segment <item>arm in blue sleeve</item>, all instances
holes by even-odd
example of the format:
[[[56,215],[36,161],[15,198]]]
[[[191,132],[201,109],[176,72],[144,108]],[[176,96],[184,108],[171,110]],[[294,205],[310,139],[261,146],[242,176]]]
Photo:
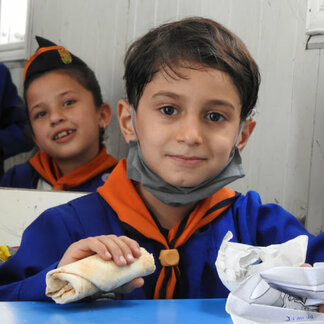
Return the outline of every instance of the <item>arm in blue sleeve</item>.
[[[68,247],[74,242],[80,239],[83,231],[78,220],[73,214],[73,210],[67,205],[57,206],[46,211],[37,218],[25,231],[22,238],[21,244],[16,254],[0,266],[0,300],[48,300],[45,294],[45,279],[46,273],[56,267],[59,261]]]
[[[44,269],[38,273],[32,276],[19,281],[8,284],[0,285],[0,301],[25,301],[42,300],[46,301],[51,299],[45,295],[46,284],[45,280],[47,272],[55,268],[58,264],[57,262],[52,265]],[[0,270],[1,277],[6,275],[5,271]]]

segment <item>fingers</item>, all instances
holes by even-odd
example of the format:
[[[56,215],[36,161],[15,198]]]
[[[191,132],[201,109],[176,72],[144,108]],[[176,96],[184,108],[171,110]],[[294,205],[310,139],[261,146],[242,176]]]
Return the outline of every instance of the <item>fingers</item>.
[[[141,256],[140,247],[138,243],[134,240],[129,238],[130,237],[124,236],[120,236],[119,239],[121,239],[129,248],[132,254],[135,258],[137,258]]]
[[[139,288],[144,285],[144,280],[142,277],[138,277],[129,282],[114,290],[115,293],[126,294],[127,294],[133,291],[134,289]]]
[[[70,245],[70,246],[66,251],[64,255],[59,264],[59,267],[79,260],[94,254],[98,254],[102,258],[105,260],[112,260],[112,256],[105,246],[100,240],[95,237],[88,237],[90,238],[80,240]]]
[[[135,258],[139,257],[141,255],[139,245],[137,242],[125,236],[118,237],[115,235],[109,235],[105,236],[101,236],[96,238],[102,243],[106,250],[98,252],[99,256],[105,259],[106,253],[107,252],[109,253],[114,261],[117,265],[122,266],[128,264],[133,263]]]
[[[118,266],[122,266],[134,262],[134,258],[138,258],[141,254],[139,244],[135,241],[125,236],[107,235],[101,235],[103,236],[91,237],[86,238],[74,243],[67,249],[58,266],[62,266],[76,261],[82,259],[86,257],[94,254],[98,254],[102,259],[108,261],[113,260]]]

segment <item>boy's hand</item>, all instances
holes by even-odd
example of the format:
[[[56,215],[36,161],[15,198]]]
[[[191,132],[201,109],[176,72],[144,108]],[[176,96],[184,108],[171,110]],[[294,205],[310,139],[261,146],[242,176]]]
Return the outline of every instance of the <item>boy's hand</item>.
[[[65,265],[79,260],[94,254],[98,254],[102,259],[108,261],[112,260],[119,266],[130,264],[134,262],[134,258],[138,258],[141,254],[139,244],[135,241],[125,236],[118,237],[115,235],[101,235],[103,236],[91,237],[75,242],[69,246],[58,265],[60,267]]]
[[[137,277],[139,278],[136,278],[131,281],[130,282],[123,285],[114,290],[115,293],[123,294],[127,294],[134,290],[134,289],[139,288],[144,285],[144,279],[141,277]]]

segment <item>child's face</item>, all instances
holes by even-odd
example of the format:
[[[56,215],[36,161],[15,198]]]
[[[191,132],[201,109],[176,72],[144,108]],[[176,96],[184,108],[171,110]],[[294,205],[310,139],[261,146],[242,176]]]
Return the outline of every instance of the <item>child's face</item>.
[[[61,72],[57,72],[53,71],[43,75],[31,83],[27,91],[26,97],[31,124],[34,135],[34,139],[39,148],[47,153],[55,159],[57,163],[68,161],[77,161],[80,165],[88,162],[94,158],[99,152],[99,128],[107,126],[110,122],[111,116],[111,111],[109,106],[105,104],[99,109],[95,106],[92,93],[83,87],[77,80],[70,76]]]
[[[215,69],[207,68],[197,70],[179,67],[178,71],[186,77],[174,79],[162,72],[158,72],[150,83],[145,87],[135,115],[135,124],[136,132],[145,161],[153,171],[171,185],[189,187],[194,186],[219,173],[224,167],[233,151],[234,146],[239,133],[241,108],[240,98],[237,90],[228,74]],[[249,127],[245,126],[243,131],[244,135],[238,147],[242,149],[247,140]],[[124,131],[126,142],[135,137],[135,133],[126,135]]]

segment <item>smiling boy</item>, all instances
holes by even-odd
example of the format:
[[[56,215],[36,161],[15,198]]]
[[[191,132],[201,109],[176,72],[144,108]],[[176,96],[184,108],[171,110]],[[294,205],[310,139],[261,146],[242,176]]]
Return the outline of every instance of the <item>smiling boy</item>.
[[[68,190],[90,192],[94,191],[103,184],[118,161],[107,153],[105,145],[102,143],[104,130],[109,125],[112,118],[112,112],[110,106],[103,101],[100,87],[95,75],[86,63],[63,47],[41,37],[36,36],[39,47],[26,63],[24,71],[24,98],[34,141],[40,150],[28,162],[13,167],[5,173],[0,182],[0,186],[49,190]]]
[[[118,117],[122,133],[130,146],[128,158],[120,161],[105,183],[97,192],[44,212],[24,233],[21,246],[16,255],[0,267],[0,300],[22,300],[45,299],[45,276],[48,271],[96,253],[104,260],[112,260],[119,266],[130,264],[140,255],[139,245],[154,255],[157,271],[144,278],[138,278],[129,283],[121,298],[131,299],[156,298],[190,298],[227,297],[228,291],[220,281],[215,266],[215,261],[224,235],[230,230],[234,234],[233,241],[262,246],[284,242],[301,234],[309,235],[307,262],[324,261],[324,233],[316,237],[306,231],[297,219],[279,206],[273,204],[263,205],[258,194],[252,191],[244,195],[235,192],[224,186],[244,175],[241,163],[240,152],[246,144],[255,126],[255,121],[251,119],[251,112],[256,102],[260,79],[257,66],[241,40],[221,25],[211,20],[202,18],[189,18],[155,28],[133,43],[127,51],[125,59],[125,80],[128,100],[120,100],[118,104]],[[31,245],[37,247],[31,256],[27,248]]]
[[[228,161],[233,157],[236,147],[243,149],[255,125],[255,120],[247,120],[241,125],[241,105],[239,95],[230,77],[224,72],[195,64],[190,65],[190,62],[185,62],[186,67],[178,67],[174,72],[170,70],[157,72],[151,82],[145,87],[134,116],[134,126],[131,120],[130,103],[120,100],[118,110],[121,128],[127,142],[137,140],[143,155],[143,160],[151,170],[169,185],[174,187],[193,188],[219,175]],[[179,197],[179,202],[164,203],[142,185],[140,179],[133,179],[139,181],[137,189],[148,207],[158,219],[163,228],[170,229],[185,217],[198,201],[209,196],[209,191],[198,200],[187,193],[191,200],[182,206],[171,206],[182,204],[183,194]],[[168,217],[171,212],[174,217]]]
[[[100,149],[99,132],[110,122],[111,116],[110,108],[107,103],[102,104],[100,108],[96,107],[92,93],[84,88],[76,79],[61,71],[54,71],[50,73],[47,73],[33,81],[26,92],[26,99],[29,109],[29,117],[33,128],[34,140],[38,147],[54,159],[62,173],[64,175],[78,168],[87,163],[97,156]]]

